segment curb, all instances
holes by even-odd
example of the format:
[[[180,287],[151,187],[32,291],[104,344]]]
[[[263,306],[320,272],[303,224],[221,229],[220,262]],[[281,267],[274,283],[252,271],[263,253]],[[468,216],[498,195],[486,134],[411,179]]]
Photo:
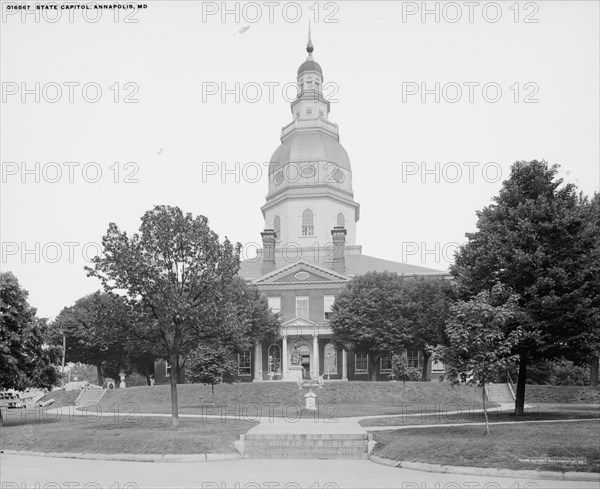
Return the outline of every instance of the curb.
[[[12,455],[33,456],[58,458],[96,460],[115,461],[150,462],[158,463],[179,462],[201,462],[226,461],[242,459],[242,455],[233,453],[227,454],[212,453],[204,454],[133,454],[117,453],[113,454],[93,453],[55,452],[40,452],[21,450],[3,450],[1,453]]]
[[[498,477],[505,477],[528,478],[546,480],[585,481],[600,481],[600,473],[578,472],[560,472],[529,470],[518,470],[456,466],[403,461],[392,460],[380,457],[372,454],[368,459],[375,463],[388,466],[428,472]]]

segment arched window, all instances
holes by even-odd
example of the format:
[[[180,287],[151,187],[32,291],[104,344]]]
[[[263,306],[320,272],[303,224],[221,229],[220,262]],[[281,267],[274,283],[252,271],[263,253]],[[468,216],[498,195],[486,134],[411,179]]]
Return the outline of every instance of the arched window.
[[[335,348],[332,343],[326,343],[324,350],[324,357],[325,361],[324,370],[324,375],[330,374],[332,375],[337,374],[337,352]]]
[[[277,214],[274,218],[273,223],[273,229],[276,235],[276,239],[279,240],[281,237],[281,220],[280,218]]]
[[[310,209],[305,209],[302,215],[302,221],[301,236],[312,236],[314,233],[314,225],[313,214]]]
[[[337,216],[337,226],[340,227],[345,227],[345,218],[343,214],[343,213],[339,212]]]
[[[281,353],[280,346],[276,344],[271,344],[268,349],[268,372],[279,373],[281,373]]]

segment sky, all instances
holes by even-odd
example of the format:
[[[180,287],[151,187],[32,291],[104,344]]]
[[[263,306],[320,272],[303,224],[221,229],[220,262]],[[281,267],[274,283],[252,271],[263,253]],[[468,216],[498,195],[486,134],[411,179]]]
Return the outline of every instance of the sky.
[[[599,2],[592,1],[482,2],[473,7],[467,2],[215,2],[156,0],[140,3],[146,8],[80,9],[84,2],[48,2],[58,9],[35,10],[35,2],[2,2],[0,43],[2,94],[1,123],[0,239],[2,244],[0,268],[15,274],[41,317],[53,317],[77,299],[100,288],[99,282],[84,271],[111,221],[130,234],[138,230],[143,213],[161,203],[206,216],[213,231],[244,246],[244,256],[250,257],[264,227],[261,211],[268,187],[267,163],[278,146],[281,128],[291,122],[290,106],[297,69],[304,60],[310,19],[315,59],[324,70],[324,94],[332,101],[329,119],[339,125],[340,141],[351,157],[355,200],[362,205],[356,235],[364,254],[447,271],[456,248],[466,241],[465,233],[476,231],[476,212],[492,202],[515,161],[538,159],[561,165],[559,175],[589,196],[600,189],[599,142]],[[126,7],[124,2],[97,2]],[[14,9],[16,5],[30,6],[28,11]]]

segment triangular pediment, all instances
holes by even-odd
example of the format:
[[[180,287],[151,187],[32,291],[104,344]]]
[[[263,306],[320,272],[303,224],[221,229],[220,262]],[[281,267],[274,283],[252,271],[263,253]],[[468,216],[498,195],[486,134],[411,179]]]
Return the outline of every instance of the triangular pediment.
[[[297,284],[312,283],[335,282],[345,282],[349,280],[349,277],[319,265],[301,260],[284,266],[258,278],[253,283],[257,285],[266,284]]]
[[[317,328],[319,324],[308,319],[300,317],[296,317],[282,324],[282,328],[299,327],[308,327]]]

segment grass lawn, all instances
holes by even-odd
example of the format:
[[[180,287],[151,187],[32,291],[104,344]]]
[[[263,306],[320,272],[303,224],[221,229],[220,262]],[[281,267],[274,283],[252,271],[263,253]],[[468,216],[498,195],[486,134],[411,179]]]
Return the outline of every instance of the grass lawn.
[[[326,382],[322,389],[315,389],[320,418],[398,414],[419,403],[419,409],[433,411],[441,408],[454,409],[460,406],[481,407],[481,391],[476,387],[452,386],[447,383],[431,383],[407,382],[405,391],[401,383],[381,382]],[[265,382],[261,383],[243,383],[216,386],[213,399],[210,387],[198,384],[183,384],[178,386],[178,397],[180,414],[225,414],[227,418],[238,416],[243,419],[254,419],[259,413],[265,416],[284,416],[295,417],[305,405],[304,396],[306,389],[299,390],[295,383]],[[107,392],[100,404],[102,410],[113,411],[117,405],[145,413],[171,413],[170,387],[166,385],[149,387],[134,387]]]
[[[79,390],[72,390],[68,391],[60,390],[56,390],[48,393],[42,398],[41,398],[39,402],[44,402],[49,400],[53,398],[57,405],[65,406],[74,405],[76,399],[81,391]]]
[[[521,416],[516,416],[511,412],[488,412],[488,418],[490,423],[501,421],[526,421],[572,419],[600,419],[600,405],[571,405],[549,404],[539,404],[532,411],[527,411]],[[410,416],[411,412],[408,409],[405,415],[362,420],[359,424],[364,427],[435,424],[472,423],[486,422],[483,413],[476,413],[471,410],[463,410],[454,414],[438,413],[426,413],[416,416]]]
[[[81,416],[69,418],[66,414],[56,421],[48,419],[51,415],[41,416],[34,410],[14,410],[6,415],[0,430],[0,449],[42,451],[100,453],[182,454],[221,453],[235,453],[233,445],[240,435],[250,429],[256,423],[193,419],[180,419],[181,425],[178,430],[171,429],[171,418],[140,418],[134,419],[121,416],[117,418],[109,417],[97,418],[92,415],[87,419]]]
[[[490,436],[485,436],[485,428],[481,426],[443,427],[376,432],[374,436],[377,443],[373,454],[389,459],[450,465],[501,468],[520,470],[574,471],[600,472],[600,423],[596,421],[583,421],[573,423],[504,425],[490,426]],[[582,464],[548,460],[544,462],[527,462],[519,459],[541,459],[539,458],[583,460]]]
[[[525,393],[526,402],[538,404],[541,403],[569,403],[600,404],[600,387],[561,386],[541,385],[527,385]]]

